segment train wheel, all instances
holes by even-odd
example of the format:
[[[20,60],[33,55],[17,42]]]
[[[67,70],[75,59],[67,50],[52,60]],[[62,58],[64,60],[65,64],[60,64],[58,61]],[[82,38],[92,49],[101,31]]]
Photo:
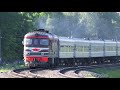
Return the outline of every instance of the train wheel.
[[[83,60],[85,59],[81,60],[82,65],[85,66],[85,61]]]
[[[75,65],[75,59],[73,59],[73,63],[72,63],[74,67]]]
[[[76,65],[80,65],[81,63],[82,62],[78,59],[76,59]]]
[[[58,66],[59,64],[58,59],[55,59],[54,62],[54,66]]]
[[[65,66],[68,66],[68,59],[66,59],[65,62]]]

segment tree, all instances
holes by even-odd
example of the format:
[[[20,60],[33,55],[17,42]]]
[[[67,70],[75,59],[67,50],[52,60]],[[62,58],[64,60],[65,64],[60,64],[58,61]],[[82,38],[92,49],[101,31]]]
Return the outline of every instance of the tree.
[[[22,59],[23,49],[22,42],[21,44],[24,35],[28,32],[32,30],[34,29],[32,28],[34,28],[32,23],[33,19],[33,17],[28,14],[32,14],[34,13],[29,13],[25,12],[27,13],[13,12],[1,12],[0,15],[0,24],[1,22],[0,26],[2,31],[1,34],[2,32],[2,37],[3,37],[1,42],[2,44],[2,54],[3,60],[12,61],[10,60]]]

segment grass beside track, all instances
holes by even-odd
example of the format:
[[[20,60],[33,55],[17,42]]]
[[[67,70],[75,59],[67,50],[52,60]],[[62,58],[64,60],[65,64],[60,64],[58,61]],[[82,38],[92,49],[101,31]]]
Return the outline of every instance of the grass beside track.
[[[25,63],[5,63],[1,65],[0,66],[0,72],[7,72],[7,71],[15,69],[19,69],[25,67],[24,64]]]
[[[107,77],[110,78],[120,78],[120,66],[116,66],[118,67],[107,67],[105,68],[106,67],[102,68],[91,69],[90,71],[92,71],[96,73],[102,74]]]

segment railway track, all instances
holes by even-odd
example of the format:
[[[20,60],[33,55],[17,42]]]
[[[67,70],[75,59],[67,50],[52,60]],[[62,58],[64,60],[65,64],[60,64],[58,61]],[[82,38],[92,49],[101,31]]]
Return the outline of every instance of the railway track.
[[[120,64],[106,64],[102,65],[97,65],[85,66],[71,67],[67,67],[60,70],[58,74],[59,74],[66,77],[67,78],[85,78],[85,76],[90,76],[88,72],[88,75],[84,75],[84,76],[79,73],[82,71],[90,71],[92,69],[99,68],[103,68],[107,67],[105,68],[110,67],[115,67],[120,66]],[[105,75],[98,74],[96,73],[97,74],[93,73],[93,76],[96,76],[98,78],[109,78]],[[86,74],[87,74],[87,73],[86,72]]]
[[[32,69],[28,68],[24,68],[22,69],[18,69],[10,71],[9,74],[10,75],[15,78],[43,78],[45,77],[40,77],[40,76],[31,72],[33,70],[43,70],[43,68]]]
[[[102,65],[98,65],[84,66],[68,67],[63,67],[47,68],[36,68],[34,69],[26,68],[13,70],[9,72],[9,75],[13,77],[14,78],[85,78],[86,75],[81,75],[80,72],[83,71],[90,71],[92,69],[96,68],[111,67],[115,67],[120,66],[120,64],[106,64]],[[98,74],[93,76],[98,76],[96,77],[100,78],[102,77]],[[103,76],[102,78],[104,78]]]
[[[61,69],[58,69],[61,67],[56,67],[54,68],[36,68],[34,69],[26,68],[13,70],[7,73],[13,78],[56,78],[54,77],[59,78],[60,76],[61,78],[65,78],[66,77],[62,77],[59,75],[57,73],[57,71]]]

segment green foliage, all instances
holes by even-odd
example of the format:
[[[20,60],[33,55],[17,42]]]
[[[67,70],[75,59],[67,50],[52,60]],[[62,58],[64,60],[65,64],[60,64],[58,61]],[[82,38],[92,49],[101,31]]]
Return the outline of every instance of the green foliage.
[[[16,64],[10,63],[6,63],[8,64],[4,64],[0,66],[0,72],[5,72],[15,69],[25,68],[24,64],[22,63],[14,63]]]
[[[106,68],[100,68],[92,69],[91,71],[101,74],[102,74],[108,77],[109,78],[119,78],[120,76],[120,67],[106,67],[108,68],[104,67]]]
[[[120,30],[120,17],[119,13],[113,12],[48,12],[46,13],[45,11],[45,18],[46,22],[43,22],[46,24],[46,28],[52,32],[58,35],[62,36],[75,37],[83,38],[100,39],[116,39],[120,40],[120,34],[119,36]],[[39,19],[38,22],[40,21]]]
[[[5,60],[9,61],[14,60],[18,60],[16,59],[20,60],[24,57],[22,56],[23,52],[23,47],[22,42],[24,35],[28,32],[33,30],[34,28],[33,23],[32,23],[36,14],[37,13],[34,13],[30,12],[32,13],[23,12],[19,13],[21,12],[1,12],[0,15],[0,24],[1,22],[0,27],[1,27],[0,29],[2,32],[1,31],[2,35],[2,47],[1,45],[2,49],[2,59]]]

